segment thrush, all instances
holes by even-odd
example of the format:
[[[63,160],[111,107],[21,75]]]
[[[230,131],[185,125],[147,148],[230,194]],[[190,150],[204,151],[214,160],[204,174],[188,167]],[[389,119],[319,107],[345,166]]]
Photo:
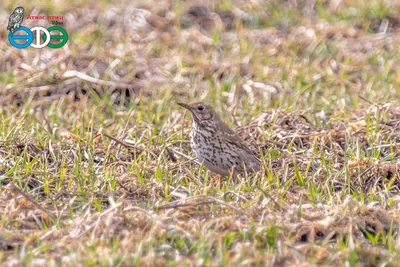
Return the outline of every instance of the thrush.
[[[259,158],[252,152],[241,138],[234,133],[225,122],[221,120],[215,110],[210,106],[200,102],[190,104],[180,103],[177,104],[187,109],[190,113],[192,121],[190,136],[190,141],[191,147],[199,161],[209,170],[220,175],[225,176],[232,174],[234,175],[258,171],[262,168]]]

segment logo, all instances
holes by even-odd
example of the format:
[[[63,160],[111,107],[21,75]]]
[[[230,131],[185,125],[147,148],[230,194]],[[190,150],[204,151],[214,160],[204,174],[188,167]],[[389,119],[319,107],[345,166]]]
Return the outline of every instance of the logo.
[[[64,16],[28,16],[27,20],[40,20],[38,19],[49,20],[54,26],[47,28],[36,26],[30,29],[26,27],[21,25],[24,18],[24,7],[17,7],[14,11],[10,16],[9,21],[7,28],[10,32],[9,31],[8,39],[11,45],[17,48],[21,49],[26,48],[30,46],[34,48],[42,48],[46,47],[53,48],[61,48],[67,43],[68,39],[68,34],[62,27],[58,26],[63,24]],[[59,34],[52,35],[51,32],[59,32]],[[14,34],[18,32],[25,32],[25,34]]]

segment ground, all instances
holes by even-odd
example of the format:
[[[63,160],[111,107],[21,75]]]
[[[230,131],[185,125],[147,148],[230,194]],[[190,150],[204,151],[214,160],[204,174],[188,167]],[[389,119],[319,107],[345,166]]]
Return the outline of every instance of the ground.
[[[400,182],[400,109],[399,100],[400,54],[398,48],[400,37],[400,0],[370,0],[207,1],[30,1],[25,4],[4,0],[0,12],[0,196],[0,262],[6,266],[41,266],[45,265],[80,266],[230,266],[302,266],[317,265],[346,266],[400,265]],[[216,176],[197,164],[189,146],[190,116],[175,103],[201,100],[213,106],[223,119],[244,139],[263,161],[263,171],[236,179]],[[26,20],[27,15],[64,15],[63,26],[69,34],[69,41],[63,48],[15,49],[8,43],[7,19],[18,3],[25,8],[24,26],[50,26],[42,21]]]

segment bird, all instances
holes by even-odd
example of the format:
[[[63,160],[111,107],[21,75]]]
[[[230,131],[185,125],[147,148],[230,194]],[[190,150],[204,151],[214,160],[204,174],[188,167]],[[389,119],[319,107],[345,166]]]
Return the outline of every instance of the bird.
[[[188,110],[191,116],[192,122],[190,134],[190,141],[191,147],[197,158],[207,169],[219,175],[224,176],[243,174],[261,171],[261,161],[248,147],[244,141],[223,121],[220,118],[216,112],[212,107],[201,102],[194,102],[189,104],[181,103],[176,104]]]
[[[24,18],[24,8],[22,7],[16,7],[13,12],[10,16],[9,18],[9,22],[7,28],[10,32],[14,32],[16,28],[19,28]]]

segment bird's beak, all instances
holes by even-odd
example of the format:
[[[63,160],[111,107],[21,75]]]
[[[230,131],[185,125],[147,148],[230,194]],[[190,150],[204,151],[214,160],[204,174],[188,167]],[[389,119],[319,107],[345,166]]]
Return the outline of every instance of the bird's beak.
[[[196,115],[194,111],[193,113],[193,107],[187,104],[183,103],[176,103],[179,105],[184,108],[188,110],[193,120],[194,121],[198,123],[201,123],[197,116]]]
[[[184,103],[176,103],[179,105],[183,107],[184,108],[188,109],[190,111],[191,110],[191,106],[188,105]]]

